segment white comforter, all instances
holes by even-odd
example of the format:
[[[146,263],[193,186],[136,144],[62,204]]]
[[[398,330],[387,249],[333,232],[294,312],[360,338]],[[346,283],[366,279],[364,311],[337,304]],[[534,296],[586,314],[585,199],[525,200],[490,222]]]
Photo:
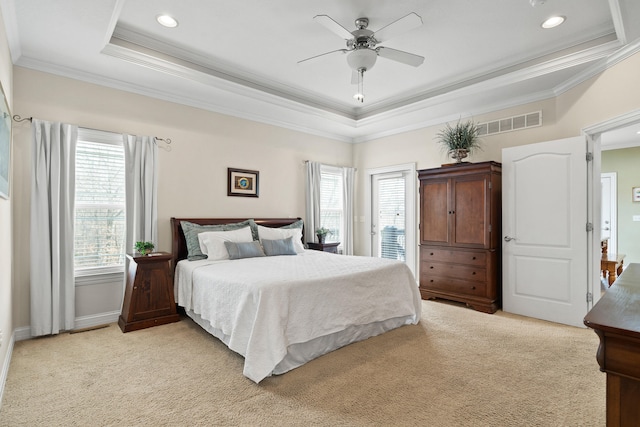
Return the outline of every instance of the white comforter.
[[[417,284],[409,268],[402,262],[376,258],[335,255],[317,251],[307,251],[295,256],[279,256],[217,261],[182,261],[177,264],[175,280],[175,296],[179,305],[195,313],[224,335],[224,340],[230,349],[245,357],[244,375],[257,383],[269,375],[285,356],[290,345],[302,343],[343,330],[353,325],[365,325],[389,319],[409,316],[407,323],[417,323],[420,318],[421,302]]]

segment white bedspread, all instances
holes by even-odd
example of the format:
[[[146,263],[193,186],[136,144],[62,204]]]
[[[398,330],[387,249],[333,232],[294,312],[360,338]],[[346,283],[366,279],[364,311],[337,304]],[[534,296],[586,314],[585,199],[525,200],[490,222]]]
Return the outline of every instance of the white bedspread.
[[[197,314],[215,329],[221,331],[229,348],[245,357],[244,375],[257,383],[269,375],[285,356],[290,345],[307,342],[315,338],[341,331],[352,325],[364,325],[389,319],[409,316],[407,323],[419,323],[421,302],[417,284],[410,270],[403,262],[376,258],[335,255],[317,251],[306,251],[296,256],[280,256],[218,261],[182,261],[177,264],[175,280],[175,296],[179,305]]]

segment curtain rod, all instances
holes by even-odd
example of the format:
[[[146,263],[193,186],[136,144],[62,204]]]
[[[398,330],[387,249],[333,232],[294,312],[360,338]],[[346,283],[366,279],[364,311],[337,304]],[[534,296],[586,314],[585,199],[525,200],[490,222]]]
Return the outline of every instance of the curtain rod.
[[[19,122],[17,123],[27,121],[32,122],[33,118],[34,117],[28,117],[22,118],[19,114],[18,116],[17,114],[12,117],[14,121]],[[170,138],[162,138],[155,136],[154,137],[154,142],[161,141],[169,145],[173,142]],[[88,128],[83,126],[79,126],[80,128],[92,130],[96,131],[105,132],[115,133],[116,132],[101,130],[102,129]],[[166,147],[167,151],[171,151],[171,147]]]
[[[357,170],[358,169],[350,166],[342,166],[332,165],[323,163],[319,163],[324,166],[325,166],[341,168],[349,167],[354,169],[356,172]],[[310,160],[303,160],[302,163],[304,164],[306,164],[313,161]]]

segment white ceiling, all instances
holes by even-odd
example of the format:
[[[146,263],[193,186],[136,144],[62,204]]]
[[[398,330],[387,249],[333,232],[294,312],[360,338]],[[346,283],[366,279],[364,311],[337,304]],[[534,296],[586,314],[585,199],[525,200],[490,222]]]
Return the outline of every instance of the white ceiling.
[[[93,0],[0,0],[13,62],[22,66],[202,108],[350,142],[358,142],[554,96],[605,69],[620,52],[638,48],[640,33],[640,0],[549,0],[534,8],[528,0],[395,0],[391,1],[349,0],[298,1],[294,0]],[[357,103],[345,54],[330,55],[299,65],[298,60],[345,47],[345,41],[312,19],[317,15],[328,15],[350,31],[355,30],[355,18],[369,17],[369,29],[375,31],[413,11],[422,18],[422,25],[379,44],[426,57],[424,64],[416,68],[381,57],[365,75],[365,102]],[[557,14],[567,17],[563,26],[544,31],[540,25],[545,18]],[[157,24],[155,17],[168,12],[180,22],[178,27],[170,30]]]

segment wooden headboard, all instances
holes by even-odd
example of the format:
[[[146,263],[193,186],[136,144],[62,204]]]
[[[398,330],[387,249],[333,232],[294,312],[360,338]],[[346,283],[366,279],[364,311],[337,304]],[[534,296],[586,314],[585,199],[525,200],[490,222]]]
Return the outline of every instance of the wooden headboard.
[[[201,225],[215,225],[241,222],[252,218],[177,218],[171,217],[172,250],[172,264],[174,268],[179,260],[187,259],[187,250],[185,237],[180,222],[185,221]],[[256,224],[267,227],[279,227],[291,224],[302,218],[253,218]],[[304,238],[304,229],[303,231],[303,240]]]

